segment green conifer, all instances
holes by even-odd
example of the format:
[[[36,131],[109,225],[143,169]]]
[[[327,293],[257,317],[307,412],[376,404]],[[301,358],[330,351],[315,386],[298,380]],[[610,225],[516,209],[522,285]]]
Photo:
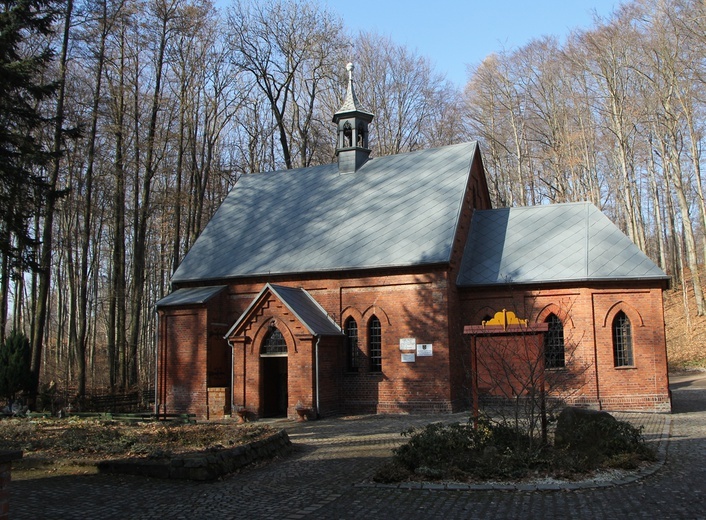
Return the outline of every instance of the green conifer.
[[[54,94],[58,84],[46,81],[46,71],[54,56],[47,37],[51,34],[57,13],[55,0],[0,0],[0,247],[5,261],[35,268],[36,264],[29,253],[36,239],[28,228],[29,220],[38,210],[49,191],[44,168],[53,156],[42,138],[42,131],[52,121],[42,113],[42,103]]]

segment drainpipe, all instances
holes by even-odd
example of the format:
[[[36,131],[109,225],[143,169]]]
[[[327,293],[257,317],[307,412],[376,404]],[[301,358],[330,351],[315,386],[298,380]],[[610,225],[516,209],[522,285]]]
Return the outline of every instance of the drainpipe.
[[[158,368],[159,346],[159,333],[160,323],[158,311],[155,309],[156,318],[155,337],[155,395],[154,412],[157,419],[159,414],[158,392],[159,376]]]
[[[233,418],[234,402],[234,356],[235,354],[234,345],[231,341],[227,339],[227,343],[231,349],[231,367],[230,382],[231,396],[230,394],[231,401],[230,412],[231,418]]]
[[[315,374],[316,396],[316,416],[318,419],[320,414],[319,401],[319,345],[321,336],[317,336],[317,340],[315,346]]]
[[[592,302],[591,314],[593,326],[593,358],[595,377],[595,388],[597,405],[599,410],[603,409],[601,401],[601,395],[599,377],[598,357],[597,334],[595,308],[595,304]],[[604,316],[604,320],[606,319]],[[592,298],[593,301],[593,295]]]

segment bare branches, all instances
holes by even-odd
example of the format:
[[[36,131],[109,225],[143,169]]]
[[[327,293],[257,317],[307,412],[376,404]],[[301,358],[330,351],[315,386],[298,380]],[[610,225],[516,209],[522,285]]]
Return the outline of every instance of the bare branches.
[[[598,20],[592,29],[574,34],[562,45],[549,38],[541,38],[513,51],[490,56],[472,72],[466,90],[466,123],[471,133],[483,139],[486,165],[497,205],[589,200],[608,213],[627,235],[670,274],[680,278],[681,252],[693,278],[696,314],[705,314],[704,299],[697,268],[706,260],[706,210],[701,169],[701,149],[704,144],[704,117],[706,106],[703,85],[706,42],[703,36],[704,5],[694,0],[644,0],[623,4],[609,20]]]

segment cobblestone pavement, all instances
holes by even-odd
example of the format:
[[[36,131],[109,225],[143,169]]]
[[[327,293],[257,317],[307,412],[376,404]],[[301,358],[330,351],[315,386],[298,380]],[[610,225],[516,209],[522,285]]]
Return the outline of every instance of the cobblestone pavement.
[[[282,422],[296,446],[292,453],[275,462],[250,468],[217,482],[203,483],[168,481],[138,477],[102,475],[62,477],[16,481],[11,484],[10,519],[62,518],[67,519],[206,519],[234,518],[255,519],[445,518],[604,518],[609,519],[642,518],[681,519],[706,518],[706,373],[693,373],[672,378],[674,414],[625,414],[619,417],[644,426],[647,438],[660,447],[662,459],[649,473],[628,478],[619,475],[610,481],[586,482],[557,489],[539,489],[532,485],[505,490],[431,485],[415,488],[372,486],[364,482],[401,440],[399,432],[408,427],[424,424],[430,418],[417,416],[374,416],[329,419],[307,423]],[[464,420],[460,414],[444,420]]]

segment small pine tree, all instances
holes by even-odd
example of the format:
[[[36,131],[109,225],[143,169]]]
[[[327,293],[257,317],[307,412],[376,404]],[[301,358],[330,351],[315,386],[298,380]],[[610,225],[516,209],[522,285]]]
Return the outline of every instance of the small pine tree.
[[[31,371],[31,351],[29,339],[21,332],[13,331],[8,336],[4,342],[0,343],[0,396],[6,398],[10,407],[20,392],[29,391],[33,388],[33,375]]]

